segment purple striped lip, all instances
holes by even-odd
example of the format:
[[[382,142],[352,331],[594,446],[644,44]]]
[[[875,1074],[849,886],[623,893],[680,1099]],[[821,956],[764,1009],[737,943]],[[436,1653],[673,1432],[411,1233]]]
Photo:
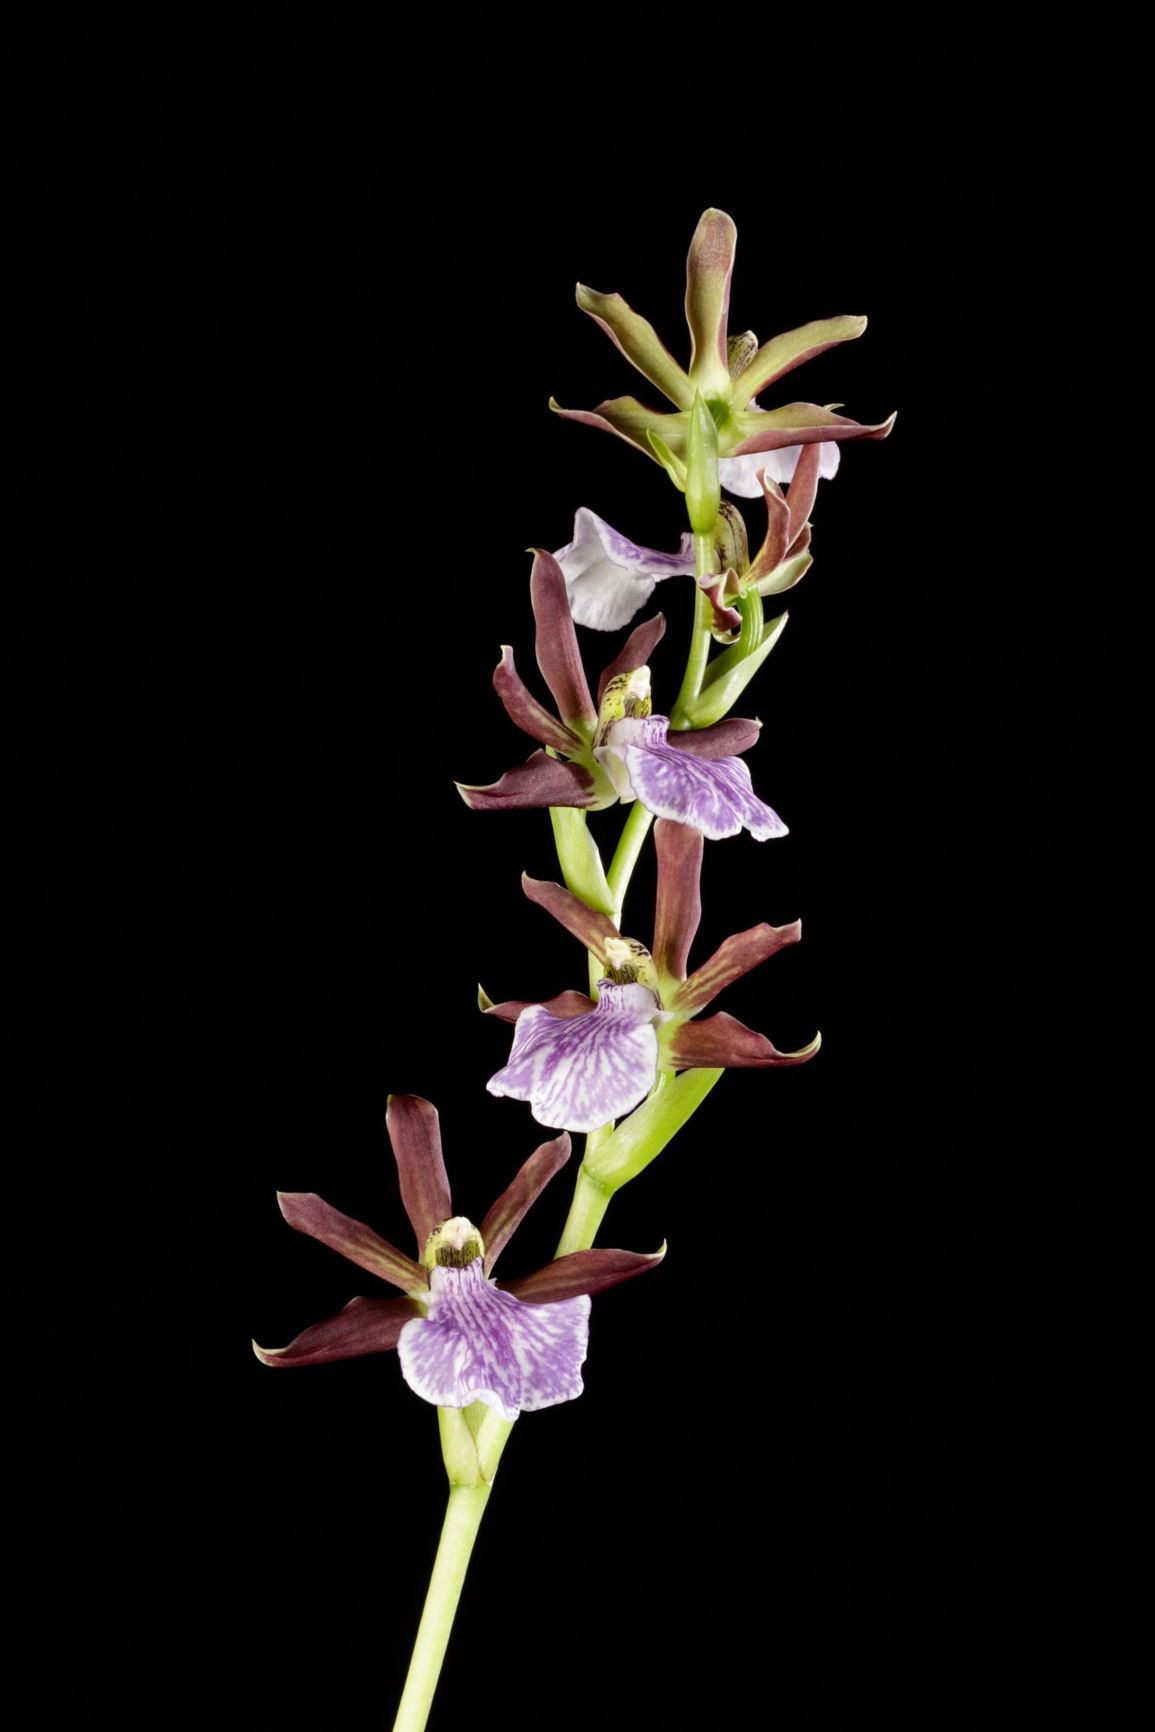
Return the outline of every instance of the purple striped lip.
[[[417,1395],[440,1406],[462,1408],[480,1399],[498,1411],[505,1420],[513,1422],[521,1411],[534,1411],[576,1398],[582,1391],[581,1368],[587,1353],[591,1299],[586,1295],[535,1305],[522,1302],[486,1278],[480,1256],[464,1268],[438,1266],[431,1270],[427,1316],[410,1320],[400,1331],[398,1349],[403,1377]]]
[[[667,744],[668,717],[653,715],[643,719],[627,718],[610,724],[603,745],[595,748],[595,757],[602,763],[623,803],[636,799],[657,817],[689,825],[715,841],[748,830],[758,841],[787,834],[787,827],[773,810],[753,793],[750,772],[741,758],[728,756],[708,760]]]
[[[545,1126],[589,1132],[628,1112],[648,1095],[657,1079],[658,1047],[656,1024],[664,1018],[656,996],[647,986],[601,981],[598,1002],[589,1013],[563,1019],[539,1005],[530,1006],[518,1016],[510,1060],[487,1084],[490,1093],[530,1102],[534,1118]]]

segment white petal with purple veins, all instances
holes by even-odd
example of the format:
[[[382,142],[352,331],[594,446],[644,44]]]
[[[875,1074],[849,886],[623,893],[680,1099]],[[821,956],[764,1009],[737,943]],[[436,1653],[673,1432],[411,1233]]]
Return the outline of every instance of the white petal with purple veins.
[[[678,553],[669,554],[636,545],[587,508],[580,508],[575,515],[573,541],[553,555],[563,571],[573,619],[579,624],[599,630],[616,630],[629,622],[649,598],[657,582],[674,575],[688,575],[694,572],[693,535],[683,534]]]
[[[485,1277],[481,1257],[464,1268],[436,1267],[431,1271],[428,1316],[411,1320],[402,1329],[397,1343],[403,1376],[415,1393],[440,1406],[462,1408],[479,1399],[497,1410],[507,1422],[516,1419],[520,1411],[533,1411],[575,1398],[583,1389],[580,1370],[587,1353],[590,1298],[586,1295],[540,1305],[521,1302]]]
[[[635,799],[657,816],[692,826],[711,839],[721,839],[747,829],[758,841],[786,835],[787,827],[772,809],[754,795],[749,769],[741,758],[729,756],[707,760],[667,745],[668,718],[654,715],[644,719],[627,718],[610,725],[604,746],[594,749],[623,801]]]
[[[655,1025],[662,1017],[655,994],[645,986],[602,981],[597,1005],[589,1013],[569,1018],[557,1017],[540,1005],[530,1006],[518,1018],[509,1063],[488,1081],[489,1093],[530,1101],[534,1118],[542,1125],[585,1133],[623,1115],[645,1098],[656,1082],[658,1041]]]
[[[721,484],[727,491],[740,497],[762,498],[762,490],[758,477],[760,471],[765,471],[770,479],[785,486],[792,480],[802,449],[801,444],[719,460],[719,477]],[[838,442],[822,441],[819,478],[831,479],[837,471],[840,459],[840,448]]]

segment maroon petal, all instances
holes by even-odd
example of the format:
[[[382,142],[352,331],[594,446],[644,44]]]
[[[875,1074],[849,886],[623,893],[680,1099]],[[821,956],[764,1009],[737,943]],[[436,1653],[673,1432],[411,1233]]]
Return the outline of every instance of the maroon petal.
[[[601,961],[605,962],[604,939],[619,937],[618,930],[609,916],[589,908],[568,890],[554,882],[536,880],[523,873],[522,884],[524,892],[530,900],[547,911]]]
[[[570,609],[564,574],[551,553],[536,549],[530,584],[536,626],[536,654],[539,668],[554,698],[563,721],[588,738],[594,732],[597,719],[580,656],[574,624]]]
[[[611,679],[621,674],[626,674],[648,663],[654,649],[665,633],[666,623],[664,615],[660,612],[634,629],[618,656],[604,669],[600,676],[597,691],[597,701],[600,706],[605,689]]]
[[[739,755],[758,742],[762,726],[760,720],[732,717],[700,729],[670,730],[667,736],[667,745],[705,759]]]
[[[727,357],[728,310],[737,231],[732,219],[719,209],[709,209],[702,214],[694,234],[687,259],[686,316],[692,339],[690,375],[704,389],[724,390],[731,385]]]
[[[764,923],[726,939],[708,960],[687,978],[669,1007],[681,1014],[694,1015],[712,1001],[723,989],[785,946],[797,942],[801,936],[801,921],[796,921],[781,928]]]
[[[701,1021],[688,1022],[674,1034],[671,1043],[671,1055],[676,1068],[752,1068],[800,1064],[813,1057],[820,1047],[820,1035],[798,1052],[780,1053],[768,1040],[724,1011]]]
[[[794,547],[808,520],[815,504],[820,476],[821,454],[820,443],[803,444],[787,494],[789,514],[788,545]]]
[[[489,1274],[498,1257],[531,1206],[549,1181],[570,1158],[572,1144],[567,1132],[540,1145],[521,1167],[515,1178],[490,1209],[480,1227],[480,1234],[485,1247],[485,1273]]]
[[[651,1255],[608,1249],[595,1249],[576,1252],[560,1257],[529,1276],[499,1285],[526,1303],[543,1304],[584,1294],[594,1294],[608,1289],[656,1267],[664,1257],[666,1248],[664,1244],[659,1251]]]
[[[417,1239],[418,1256],[423,1256],[427,1239],[434,1228],[453,1215],[450,1189],[443,1159],[437,1110],[426,1099],[411,1095],[393,1095],[389,1097],[386,1123],[398,1169],[402,1200]]]
[[[889,434],[896,418],[893,414],[880,424],[862,424],[817,405],[799,402],[766,413],[740,414],[736,420],[746,436],[740,444],[724,453],[731,457],[818,441],[842,441],[854,439],[881,440]]]
[[[278,1193],[278,1202],[285,1220],[294,1228],[315,1238],[360,1267],[407,1292],[427,1286],[426,1274],[422,1266],[382,1239],[366,1225],[339,1212],[314,1193]]]
[[[783,491],[774,480],[762,472],[760,480],[767,511],[767,531],[761,547],[751,562],[747,576],[751,585],[774,571],[786,556],[791,540],[791,510]],[[817,454],[820,463],[820,445],[804,446],[804,453],[811,450]],[[803,460],[800,454],[799,467]]]
[[[253,1350],[262,1363],[275,1367],[309,1365],[387,1351],[396,1347],[401,1330],[410,1319],[421,1315],[421,1309],[415,1301],[406,1298],[382,1300],[359,1298],[353,1299],[336,1315],[303,1331],[283,1349],[263,1349],[254,1342]]]
[[[493,676],[493,683],[507,713],[517,726],[543,744],[571,754],[581,744],[579,737],[552,715],[530,692],[516,671],[512,647],[503,645],[501,659]]]
[[[657,862],[657,889],[653,957],[661,976],[679,981],[685,980],[689,951],[701,919],[700,874],[704,844],[702,833],[691,827],[663,819],[657,822],[654,833]]]
[[[505,1022],[514,1023],[524,1010],[538,1003],[552,1014],[561,1018],[569,1018],[588,1013],[596,1008],[594,1000],[583,993],[572,990],[568,990],[546,1001],[522,1001],[482,1002],[480,1006],[484,1014]]]
[[[536,809],[552,806],[594,807],[599,804],[593,775],[581,765],[549,757],[544,751],[537,751],[523,764],[508,771],[495,783],[485,787],[456,783],[458,790],[466,804],[476,810]]]

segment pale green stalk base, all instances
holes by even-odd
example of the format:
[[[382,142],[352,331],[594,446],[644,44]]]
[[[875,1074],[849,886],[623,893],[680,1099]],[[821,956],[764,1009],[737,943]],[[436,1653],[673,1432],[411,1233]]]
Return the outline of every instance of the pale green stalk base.
[[[450,1493],[439,1544],[402,1698],[394,1725],[394,1732],[424,1732],[440,1673],[470,1558],[500,1458],[514,1426],[484,1404],[478,1401],[465,1410],[438,1408],[443,1455],[450,1478]]]
[[[440,1673],[466,1571],[491,1488],[484,1484],[475,1487],[455,1486],[451,1489],[440,1541],[405,1686],[393,1732],[424,1732]]]

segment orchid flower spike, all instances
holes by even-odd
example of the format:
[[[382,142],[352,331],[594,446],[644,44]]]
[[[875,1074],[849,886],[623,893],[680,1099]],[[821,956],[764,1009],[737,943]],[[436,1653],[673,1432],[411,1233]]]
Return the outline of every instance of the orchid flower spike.
[[[387,1124],[398,1169],[402,1201],[416,1237],[418,1258],[410,1257],[311,1193],[277,1193],[282,1213],[291,1226],[315,1238],[404,1293],[402,1299],[354,1298],[335,1316],[307,1329],[283,1349],[253,1348],[258,1358],[269,1366],[301,1366],[398,1349],[403,1378],[418,1396],[441,1407],[461,1408],[482,1400],[506,1420],[574,1398],[583,1391],[580,1370],[586,1356],[591,1296],[657,1266],[665,1250],[650,1256],[615,1250],[586,1250],[561,1257],[528,1276],[499,1284],[490,1277],[497,1258],[544,1187],[571,1155],[567,1134],[539,1146],[477,1226],[453,1212],[436,1109],[421,1097],[401,1095],[390,1097]]]
[[[691,340],[690,362],[685,370],[667,350],[648,321],[636,314],[618,294],[604,294],[578,284],[577,300],[637,370],[675,406],[674,413],[655,410],[629,396],[603,402],[593,411],[563,409],[551,398],[550,406],[561,416],[611,432],[663,464],[673,475],[686,460],[690,416],[696,394],[700,394],[716,425],[719,457],[722,463],[761,454],[794,452],[802,445],[887,437],[895,417],[866,426],[835,412],[833,408],[799,401],[765,411],[757,401],[758,394],[815,355],[863,334],[866,318],[846,316],[814,321],[760,345],[751,331],[731,337],[728,328],[730,289],[737,235],[734,221],[721,210],[709,209],[700,218],[688,252],[685,309]],[[722,484],[748,496],[753,478],[746,467],[719,471]],[[783,483],[792,476],[775,469],[771,459],[771,479]]]
[[[516,1025],[510,1061],[486,1084],[491,1093],[529,1101],[534,1118],[543,1125],[588,1133],[637,1107],[655,1087],[659,1072],[696,1068],[760,1068],[804,1063],[819,1050],[819,1035],[797,1052],[780,1052],[764,1037],[724,1012],[696,1020],[723,988],[802,935],[799,921],[778,929],[765,923],[728,938],[703,965],[687,976],[688,955],[701,917],[700,875],[704,838],[693,828],[661,820],[656,826],[657,898],[652,951],[620,934],[610,918],[593,910],[560,885],[523,878],[524,893],[578,938],[605,970],[596,1000],[572,990],[542,1003],[514,1000],[496,1003],[481,995],[484,1013]]]
[[[548,750],[539,750],[488,786],[456,784],[465,803],[478,811],[557,807],[600,809],[635,794],[620,792],[627,782],[608,755],[606,694],[619,692],[623,680],[644,675],[648,694],[648,660],[665,632],[665,619],[660,612],[634,629],[620,652],[600,674],[596,706],[583,668],[563,572],[554,555],[537,550],[531,574],[531,598],[535,617],[537,665],[557,707],[552,712],[532,694],[517,672],[511,647],[504,646],[492,682],[511,720]],[[744,749],[756,739],[760,723],[730,721],[675,735],[668,741],[668,756],[695,760],[683,781],[697,786],[696,761]],[[687,793],[680,809],[664,815],[685,817]],[[741,825],[708,833],[733,834]],[[624,721],[627,712],[619,707],[613,714]],[[749,773],[739,764],[738,781]]]

